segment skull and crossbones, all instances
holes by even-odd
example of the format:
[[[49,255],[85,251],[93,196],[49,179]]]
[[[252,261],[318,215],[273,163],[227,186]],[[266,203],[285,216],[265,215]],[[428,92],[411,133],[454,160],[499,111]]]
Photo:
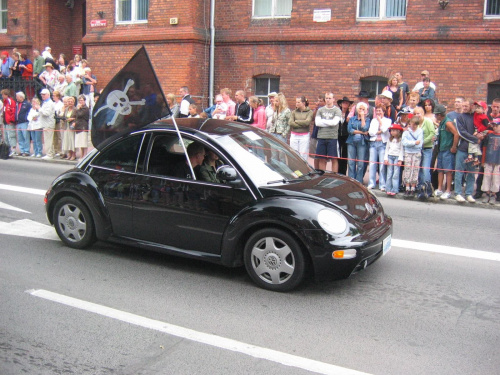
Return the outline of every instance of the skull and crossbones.
[[[112,91],[106,98],[106,105],[101,107],[94,115],[94,116],[98,114],[101,110],[106,109],[110,109],[115,111],[113,118],[106,124],[110,126],[115,124],[118,115],[129,115],[132,110],[131,105],[145,105],[145,99],[138,101],[129,101],[128,95],[126,95],[130,87],[134,85],[135,82],[129,78],[123,91],[117,90]]]

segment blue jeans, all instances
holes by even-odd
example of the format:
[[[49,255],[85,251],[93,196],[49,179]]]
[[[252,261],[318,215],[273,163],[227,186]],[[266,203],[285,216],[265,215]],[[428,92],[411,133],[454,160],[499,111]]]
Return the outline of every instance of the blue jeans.
[[[454,187],[456,195],[462,194],[462,179],[464,172],[461,171],[473,172],[477,172],[472,164],[473,163],[464,163],[464,161],[467,157],[469,153],[462,151],[458,150],[456,154],[456,161],[455,166],[456,170],[455,172]],[[475,178],[475,173],[467,173],[466,178],[465,194],[466,196],[474,194],[473,193]]]
[[[41,128],[36,131],[31,131],[31,138],[33,141],[33,146],[34,154],[37,155],[42,155],[43,146],[42,141],[42,136],[43,132]]]
[[[397,164],[399,160],[399,156],[394,156],[388,155],[388,161],[389,165],[387,165],[387,169],[386,190],[387,192],[398,193],[400,184],[399,178],[400,174],[400,168]]]
[[[29,131],[27,130],[29,122],[25,122],[23,123],[19,123],[17,126],[17,136],[20,152],[29,154],[30,152],[30,140]]]
[[[4,133],[5,137],[4,142],[8,145],[9,145],[13,148],[17,147],[16,128],[14,124],[4,124]]]
[[[431,171],[430,169],[433,150],[432,148],[428,149],[422,149],[422,156],[421,167],[422,167],[419,172],[418,182],[419,186],[425,182],[430,182],[431,180]]]
[[[363,141],[357,142],[353,141],[353,143],[348,145],[348,173],[349,177],[353,178],[363,184],[364,167],[366,150],[366,145],[361,142]]]
[[[384,163],[383,165],[386,146],[386,144],[379,141],[370,142],[369,153],[369,162],[370,160],[369,169],[369,186],[376,187],[376,174],[378,168],[379,176],[379,189],[386,188],[386,169]]]

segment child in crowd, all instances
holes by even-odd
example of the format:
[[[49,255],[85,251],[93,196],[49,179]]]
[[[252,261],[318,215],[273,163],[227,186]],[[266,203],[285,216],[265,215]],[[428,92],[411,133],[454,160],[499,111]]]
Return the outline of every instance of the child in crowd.
[[[212,118],[217,119],[225,119],[225,118],[227,114],[228,108],[227,104],[223,101],[222,95],[217,95],[216,97],[216,101],[215,108],[212,114]]]
[[[493,129],[493,133],[489,133],[484,140],[484,145],[486,146],[486,150],[483,182],[481,188],[486,194],[483,203],[495,204],[495,195],[500,189],[500,118],[495,118],[492,123]]]
[[[475,131],[474,135],[476,136],[480,134],[486,135],[488,132],[489,120],[486,114],[488,108],[485,102],[479,101],[481,102],[474,102],[475,107],[476,106],[473,117]],[[468,149],[468,156],[465,160],[465,163],[473,162],[473,165],[477,166],[480,162],[478,157],[482,155],[480,144],[469,142]]]
[[[405,197],[413,198],[415,195],[415,191],[418,180],[419,170],[421,159],[421,153],[423,141],[423,130],[419,127],[420,119],[417,115],[410,120],[408,128],[403,134],[402,139],[402,143],[404,147],[404,164],[403,181],[405,185]]]
[[[397,124],[398,124],[405,130],[407,126],[409,121],[413,116],[412,112],[409,111],[411,110],[407,107],[402,110],[398,112],[396,121],[394,122]]]
[[[387,167],[386,186],[387,196],[395,196],[399,190],[399,183],[400,168],[403,162],[404,154],[403,146],[401,140],[403,129],[400,125],[394,124],[390,129],[390,135],[389,140],[386,145],[384,160],[384,163]]]
[[[195,103],[189,105],[189,113],[188,118],[198,118],[200,117],[198,113],[197,112],[197,107]]]

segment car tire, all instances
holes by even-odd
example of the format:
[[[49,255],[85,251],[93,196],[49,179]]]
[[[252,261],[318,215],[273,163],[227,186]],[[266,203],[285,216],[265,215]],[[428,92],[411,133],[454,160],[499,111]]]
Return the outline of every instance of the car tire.
[[[64,197],[56,203],[53,214],[53,220],[57,233],[60,238],[67,246],[78,249],[82,249],[88,247],[96,241],[94,225],[93,219],[91,213],[83,202],[73,197]]]
[[[259,286],[265,289],[280,292],[290,291],[300,284],[304,278],[305,272],[305,258],[301,248],[296,240],[288,233],[279,229],[270,228],[260,230],[253,234],[248,240],[245,246],[244,255],[244,261],[247,272],[254,282]]]

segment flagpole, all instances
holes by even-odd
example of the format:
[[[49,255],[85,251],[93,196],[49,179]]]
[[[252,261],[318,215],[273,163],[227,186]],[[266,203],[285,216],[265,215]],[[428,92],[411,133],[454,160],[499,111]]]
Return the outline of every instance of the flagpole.
[[[194,180],[196,180],[196,178],[193,167],[192,167],[187,150],[183,141],[180,131],[176,122],[175,118],[172,116],[171,118],[173,122],[177,133],[181,144],[188,161],[188,165],[190,169]]]

